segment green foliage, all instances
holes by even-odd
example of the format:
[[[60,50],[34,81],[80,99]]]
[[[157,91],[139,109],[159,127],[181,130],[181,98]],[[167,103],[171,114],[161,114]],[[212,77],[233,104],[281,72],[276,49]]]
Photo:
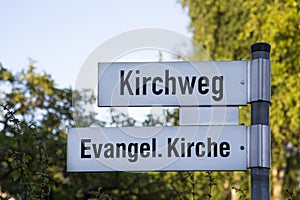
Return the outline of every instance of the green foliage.
[[[20,121],[15,117],[13,112],[6,105],[2,107],[8,117],[9,120],[13,125],[15,129],[15,138],[10,142],[12,142],[8,148],[1,148],[0,151],[4,159],[7,158],[5,165],[6,166],[11,169],[11,177],[14,182],[19,182],[21,191],[17,191],[19,195],[24,197],[26,199],[44,199],[50,194],[49,177],[46,172],[48,165],[48,158],[46,150],[44,145],[32,129],[34,127],[34,123],[28,126],[26,123]],[[23,148],[24,144],[22,140],[25,135],[33,141],[32,145],[37,148],[32,150],[34,151],[29,152]]]
[[[300,5],[299,1],[290,0],[278,1],[263,1],[259,0],[245,1],[240,0],[218,1],[209,0],[203,1],[182,0],[182,6],[188,8],[190,19],[191,17],[190,28],[194,35],[194,39],[207,50],[211,57],[216,60],[238,60],[244,58],[250,60],[250,55],[249,48],[252,43],[259,41],[267,42],[271,44],[272,77],[272,104],[270,112],[270,121],[272,136],[272,199],[280,199],[284,197],[288,197],[284,188],[292,189],[296,195],[300,196],[300,189],[299,185],[300,181],[300,141],[299,137],[300,131],[300,50],[300,28],[299,24],[300,18]],[[249,107],[241,108],[241,122],[249,125],[249,117],[248,113]]]
[[[103,189],[100,187],[96,190],[98,191],[93,191],[89,192],[93,198],[90,199],[92,200],[96,199],[103,200],[111,200],[111,198],[106,194],[104,194],[101,190]]]
[[[80,112],[72,107],[72,89],[60,89],[56,87],[50,76],[44,73],[36,73],[34,66],[29,66],[28,70],[23,70],[19,73],[13,74],[1,65],[0,78],[0,112],[0,186],[14,196],[18,196],[23,199],[46,199],[48,198],[61,199],[68,196],[71,200],[75,197],[73,188],[68,189],[68,185],[72,180],[65,171],[66,167],[66,129],[74,125],[72,115]],[[95,114],[90,112],[81,114],[81,120],[82,124],[102,123],[94,119]],[[81,96],[81,101],[85,102],[92,97],[88,96]],[[76,107],[80,110],[80,106]]]
[[[250,198],[247,198],[247,195],[245,191],[247,191],[247,187],[246,189],[241,189],[236,187],[232,187],[233,191],[234,189],[236,193],[239,193],[240,197],[239,195],[239,199],[243,200],[247,200]]]

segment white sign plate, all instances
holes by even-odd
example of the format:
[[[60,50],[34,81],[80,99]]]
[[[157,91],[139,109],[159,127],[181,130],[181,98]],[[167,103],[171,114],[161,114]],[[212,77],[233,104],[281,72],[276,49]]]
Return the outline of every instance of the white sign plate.
[[[179,125],[238,125],[239,123],[239,117],[238,113],[239,113],[238,107],[180,107],[179,114]]]
[[[67,172],[130,171],[171,171],[194,170],[247,170],[246,155],[246,126],[178,126],[176,127],[122,127],[106,128],[71,128],[68,132],[67,163]]]
[[[247,105],[247,61],[216,61],[214,62],[130,62],[98,63],[98,107],[123,106],[196,106],[225,105]]]

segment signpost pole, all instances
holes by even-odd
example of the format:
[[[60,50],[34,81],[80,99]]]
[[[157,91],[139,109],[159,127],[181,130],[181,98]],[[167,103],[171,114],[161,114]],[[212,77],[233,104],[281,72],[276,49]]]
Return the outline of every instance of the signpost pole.
[[[266,200],[270,199],[270,179],[269,175],[270,165],[270,153],[271,149],[270,144],[269,113],[270,101],[271,94],[270,89],[270,45],[266,43],[254,43],[251,47],[250,81],[250,86],[251,122],[251,126],[256,128],[252,128],[259,131],[253,131],[258,136],[254,136],[251,131],[250,134],[251,140],[256,137],[255,141],[249,141],[253,144],[258,143],[255,145],[251,145],[251,149],[255,149],[251,153],[255,152],[257,160],[251,167],[251,199],[260,199]],[[267,127],[267,129],[261,128],[262,127]],[[261,149],[264,152],[260,152]]]

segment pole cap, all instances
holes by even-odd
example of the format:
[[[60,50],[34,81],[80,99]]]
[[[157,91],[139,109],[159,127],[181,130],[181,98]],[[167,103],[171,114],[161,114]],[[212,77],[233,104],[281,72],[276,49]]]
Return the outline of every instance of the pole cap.
[[[267,43],[262,42],[258,42],[251,45],[251,53],[259,51],[264,51],[270,53],[271,47],[271,45]]]

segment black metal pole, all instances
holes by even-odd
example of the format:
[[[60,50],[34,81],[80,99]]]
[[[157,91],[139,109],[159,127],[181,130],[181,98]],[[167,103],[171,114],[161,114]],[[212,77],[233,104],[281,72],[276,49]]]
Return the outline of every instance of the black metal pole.
[[[253,83],[266,88],[258,88],[257,94],[256,94],[258,98],[253,99],[253,101],[250,101],[251,105],[251,125],[264,125],[269,126],[269,117],[270,97],[270,66],[265,65],[264,63],[269,63],[270,57],[270,45],[266,43],[254,43],[251,47],[251,64],[254,63],[258,64],[259,71],[263,71],[263,73],[258,72],[258,77],[251,80],[252,81],[258,81],[258,83]],[[270,184],[269,167],[253,166],[255,167],[251,167],[251,199],[256,200],[270,200]],[[267,79],[269,83],[265,84],[265,80],[263,79]],[[264,77],[262,76],[269,75],[269,77]],[[263,94],[268,92],[269,94]],[[268,62],[264,61],[268,60]],[[268,69],[264,69],[267,67]]]

